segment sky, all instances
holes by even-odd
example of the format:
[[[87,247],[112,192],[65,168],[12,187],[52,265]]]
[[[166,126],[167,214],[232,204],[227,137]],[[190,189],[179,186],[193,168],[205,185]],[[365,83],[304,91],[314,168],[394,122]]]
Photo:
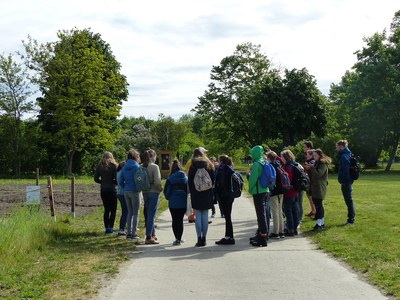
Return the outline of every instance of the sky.
[[[396,0],[257,0],[246,1],[204,0],[199,1],[157,0],[150,1],[122,0],[107,1],[101,0],[55,0],[51,1],[19,0],[0,0],[0,53],[5,54],[23,50],[22,41],[29,35],[41,43],[57,41],[57,31],[90,28],[92,32],[101,34],[102,39],[108,43],[117,60],[121,63],[121,71],[127,78],[129,85],[129,96],[122,108],[121,115],[156,119],[160,113],[176,119],[191,112],[211,81],[210,74],[212,67],[219,64],[224,57],[232,55],[237,45],[246,42],[261,45],[262,52],[277,66],[290,69],[306,68],[315,78],[320,91],[328,95],[331,83],[339,83],[346,70],[350,70],[356,61],[355,51],[361,50],[364,45],[363,38],[368,37],[389,27],[396,11],[400,9],[400,2]]]

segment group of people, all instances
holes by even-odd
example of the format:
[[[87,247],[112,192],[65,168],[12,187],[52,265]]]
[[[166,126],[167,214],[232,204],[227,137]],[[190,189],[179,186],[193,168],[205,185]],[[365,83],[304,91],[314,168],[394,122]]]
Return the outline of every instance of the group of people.
[[[173,161],[170,174],[163,189],[159,167],[156,163],[156,152],[150,148],[144,152],[142,165],[139,152],[132,148],[128,153],[126,162],[116,163],[111,153],[107,151],[96,168],[95,181],[101,184],[101,196],[104,207],[104,224],[106,233],[113,233],[118,198],[122,209],[118,234],[134,239],[140,239],[137,233],[140,203],[140,193],[135,184],[134,174],[141,167],[147,171],[151,189],[143,191],[146,232],[145,244],[158,244],[154,224],[158,207],[160,193],[163,192],[169,204],[169,209],[172,219],[172,228],[175,239],[172,245],[180,245],[183,241],[184,217],[187,212],[188,196],[195,215],[194,219],[197,238],[196,247],[206,246],[209,218],[209,211],[217,202],[225,219],[225,236],[216,242],[217,245],[235,245],[231,215],[234,198],[230,192],[231,176],[235,172],[231,158],[225,155],[219,156],[218,161],[213,161],[208,158],[206,148],[198,147],[194,151],[185,171],[178,160]],[[257,226],[256,236],[250,237],[250,245],[265,247],[269,238],[281,238],[298,235],[297,229],[301,222],[303,214],[302,206],[303,192],[296,189],[294,182],[296,175],[295,166],[307,172],[310,180],[309,190],[305,192],[309,200],[311,211],[305,215],[316,219],[314,230],[323,230],[325,225],[323,201],[327,193],[328,179],[328,166],[332,160],[320,149],[313,149],[312,141],[305,141],[304,148],[306,159],[304,166],[298,163],[293,153],[289,150],[284,150],[278,155],[274,151],[266,150],[261,146],[254,146],[250,152],[253,163],[247,174],[249,183],[248,191],[252,195],[256,214]],[[352,191],[353,180],[350,175],[350,161],[351,153],[346,140],[339,140],[336,145],[339,158],[339,174],[338,178],[348,210],[348,217],[344,225],[352,225],[355,221],[355,212]],[[265,164],[271,164],[275,169],[283,168],[290,181],[290,189],[283,193],[262,185],[260,179]],[[271,216],[273,220],[273,225],[270,229]]]

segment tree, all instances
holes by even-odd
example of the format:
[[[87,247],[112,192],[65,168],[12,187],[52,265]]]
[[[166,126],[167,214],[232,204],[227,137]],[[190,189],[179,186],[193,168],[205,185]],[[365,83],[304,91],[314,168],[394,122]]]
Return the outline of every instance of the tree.
[[[100,34],[94,34],[88,29],[80,30],[74,29],[70,31],[59,31],[57,35],[59,39],[57,42],[40,45],[34,40],[24,44],[26,52],[26,60],[31,69],[37,71],[39,75],[34,80],[39,84],[43,97],[37,98],[40,109],[38,118],[41,124],[46,141],[60,154],[65,158],[67,174],[72,174],[75,153],[94,149],[99,150],[110,149],[116,139],[117,120],[123,101],[127,99],[128,94],[126,77],[120,73],[121,66],[114,56],[108,44],[102,40]]]
[[[265,138],[265,132],[259,124],[254,116],[259,112],[258,101],[256,100],[260,98],[261,89],[267,84],[272,83],[278,75],[277,70],[272,70],[270,62],[266,55],[262,54],[260,45],[254,45],[250,43],[244,43],[237,46],[233,55],[223,58],[219,66],[213,66],[211,72],[211,82],[208,87],[203,96],[199,97],[199,103],[194,110],[197,114],[210,118],[216,124],[223,124],[227,132],[231,132],[233,137],[230,141],[233,145],[253,145],[259,143]]]
[[[391,164],[398,148],[400,137],[400,91],[399,87],[400,77],[400,10],[394,16],[389,36],[384,30],[383,33],[376,33],[372,36],[364,39],[366,45],[360,50],[356,52],[358,62],[353,66],[354,74],[351,81],[341,82],[344,87],[345,95],[342,105],[348,106],[351,111],[351,120],[349,125],[355,129],[352,134],[352,138],[359,149],[369,149],[364,160],[369,167],[376,166],[377,161],[382,150],[384,149],[390,152],[390,158],[385,171],[390,171]]]
[[[28,82],[26,69],[20,64],[15,61],[10,53],[8,56],[0,55],[0,114],[2,112],[3,126],[6,126],[5,131],[8,131],[7,138],[7,145],[10,150],[8,153],[9,158],[13,163],[14,172],[17,177],[19,177],[21,172],[21,158],[23,154],[21,150],[24,133],[23,131],[22,116],[33,109],[33,104],[29,99],[29,97],[32,93]]]

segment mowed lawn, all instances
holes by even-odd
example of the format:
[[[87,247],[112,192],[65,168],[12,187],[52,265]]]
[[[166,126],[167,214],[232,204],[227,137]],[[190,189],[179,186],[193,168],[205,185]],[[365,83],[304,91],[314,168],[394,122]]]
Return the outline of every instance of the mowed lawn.
[[[364,275],[372,283],[378,285],[387,295],[393,295],[400,300],[400,172],[394,171],[390,173],[380,172],[363,173],[360,179],[353,184],[353,191],[356,213],[356,224],[352,226],[340,226],[347,218],[347,209],[343,199],[336,175],[331,175],[328,187],[328,194],[324,202],[325,212],[325,231],[318,233],[310,232],[316,222],[304,216],[302,231],[308,232],[311,238],[324,250],[339,258]],[[303,203],[305,214],[309,211],[308,199],[304,198]]]

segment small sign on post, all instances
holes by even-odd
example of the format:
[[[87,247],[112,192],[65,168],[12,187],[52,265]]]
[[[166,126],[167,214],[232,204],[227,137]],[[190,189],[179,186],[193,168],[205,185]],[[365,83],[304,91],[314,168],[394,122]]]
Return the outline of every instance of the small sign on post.
[[[26,204],[29,205],[40,205],[40,186],[27,186],[26,189]]]

